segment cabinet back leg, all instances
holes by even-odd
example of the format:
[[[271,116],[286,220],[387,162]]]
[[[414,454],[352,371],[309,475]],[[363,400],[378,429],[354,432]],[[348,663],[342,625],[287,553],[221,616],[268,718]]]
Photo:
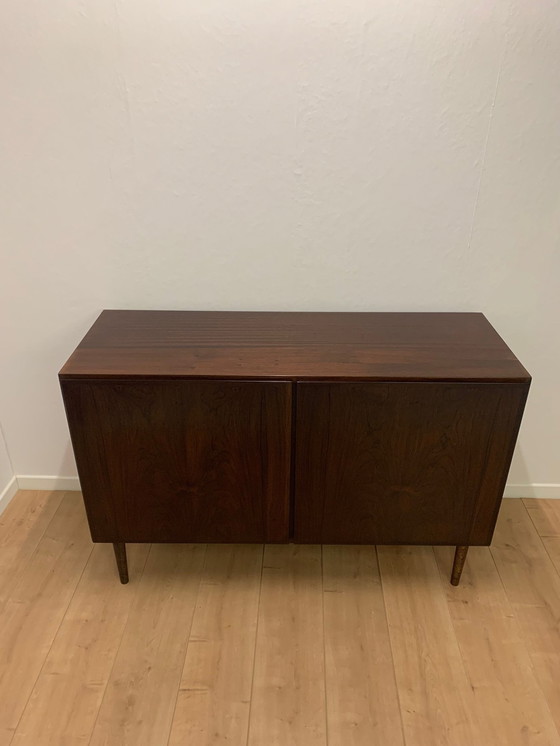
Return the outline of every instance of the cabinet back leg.
[[[126,546],[124,542],[113,543],[113,544],[120,580],[123,585],[129,582],[126,550]]]
[[[451,577],[451,584],[455,586],[459,584],[469,546],[458,545],[456,548]]]

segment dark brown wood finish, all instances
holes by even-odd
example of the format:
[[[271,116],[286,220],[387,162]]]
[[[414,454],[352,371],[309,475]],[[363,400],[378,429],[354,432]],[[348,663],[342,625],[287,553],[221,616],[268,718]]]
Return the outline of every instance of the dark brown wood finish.
[[[314,380],[356,379],[367,380],[422,380],[529,381],[531,377],[481,313],[355,313],[104,311],[61,371],[61,378],[90,377],[119,377],[134,378],[171,377]]]
[[[127,578],[125,542],[283,542],[293,538],[299,542],[459,544],[453,577],[458,580],[468,545],[490,543],[531,377],[481,313],[364,313],[104,311],[64,366],[59,376],[93,540],[113,542],[121,579]]]
[[[126,544],[122,542],[114,542],[113,546],[120,580],[122,584],[126,584],[129,582],[128,567],[126,549]]]
[[[146,383],[122,381],[63,381],[62,386],[74,451],[93,540],[107,542],[281,542],[288,540],[289,513],[291,384],[278,382],[160,381]]]
[[[417,383],[318,383],[298,383],[295,470],[295,541],[303,543],[446,544],[489,544],[491,539],[528,388],[527,384]]]

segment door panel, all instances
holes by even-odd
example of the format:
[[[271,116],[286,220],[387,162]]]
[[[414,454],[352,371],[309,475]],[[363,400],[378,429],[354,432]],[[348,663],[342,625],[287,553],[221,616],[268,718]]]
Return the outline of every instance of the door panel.
[[[297,385],[296,453],[295,460],[295,541],[317,543],[434,544],[489,544],[493,532],[528,388],[525,384],[501,384],[373,382],[355,383],[304,382]]]
[[[287,541],[289,525],[291,407],[291,384],[286,382],[154,380],[150,381],[63,381],[62,386],[74,450],[93,539],[97,541],[156,542],[272,542]]]

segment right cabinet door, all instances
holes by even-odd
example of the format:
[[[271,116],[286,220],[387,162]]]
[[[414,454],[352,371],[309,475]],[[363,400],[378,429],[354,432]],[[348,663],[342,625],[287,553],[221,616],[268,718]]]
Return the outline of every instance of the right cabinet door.
[[[490,544],[528,391],[528,384],[396,382],[300,382],[297,386],[294,511],[294,541],[304,543],[440,544]]]

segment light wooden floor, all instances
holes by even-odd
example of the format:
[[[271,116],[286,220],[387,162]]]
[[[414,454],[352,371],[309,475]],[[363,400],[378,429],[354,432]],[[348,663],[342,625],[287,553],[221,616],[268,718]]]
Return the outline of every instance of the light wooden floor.
[[[260,746],[440,746],[560,745],[560,501],[505,500],[492,548],[471,548],[460,587],[449,586],[452,548],[370,547],[266,546],[138,545],[129,546],[130,585],[119,585],[111,545],[91,545],[81,499],[77,493],[19,492],[0,519],[0,745],[166,746],[216,744]]]

